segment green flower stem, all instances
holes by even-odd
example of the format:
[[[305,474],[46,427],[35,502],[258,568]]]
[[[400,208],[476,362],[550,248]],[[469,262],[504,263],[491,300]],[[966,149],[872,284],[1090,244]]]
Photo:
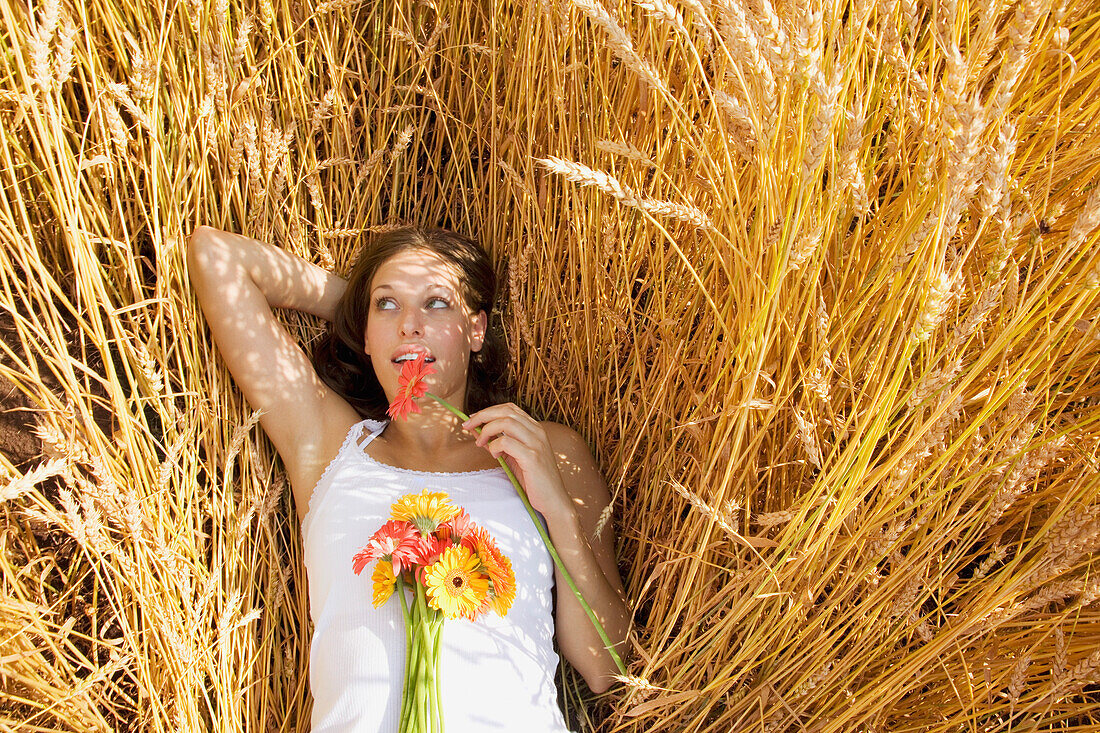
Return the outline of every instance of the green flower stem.
[[[406,672],[405,686],[406,690],[406,698],[403,702],[402,729],[411,733],[415,733],[417,726],[416,710],[418,702],[418,691],[416,683],[416,671],[421,651],[421,645],[418,635],[414,633],[409,662]],[[418,615],[414,608],[412,615],[414,626]]]
[[[404,733],[409,730],[411,721],[408,713],[412,702],[411,688],[413,656],[414,639],[413,631],[414,627],[405,593],[405,584],[403,578],[397,577],[396,592],[399,597],[406,632],[405,663],[405,670],[402,697],[402,705],[399,730]]]
[[[425,695],[425,713],[430,730],[437,731],[438,727],[439,710],[438,699],[439,692],[438,681],[435,675],[436,667],[437,639],[435,633],[435,621],[433,612],[425,607],[425,617],[420,629],[424,652],[422,656],[421,681]]]
[[[430,641],[425,637],[427,622],[427,610],[423,587],[420,583],[416,583],[418,622],[417,634],[420,638],[420,653],[417,660],[416,683],[416,713],[418,724],[417,730],[421,733],[425,733],[429,730],[430,720],[430,704],[431,692],[429,688],[429,682],[426,656],[430,655],[431,651]]]
[[[434,672],[432,701],[437,733],[444,733],[444,720],[441,707],[441,644],[443,624],[443,617],[437,610],[432,626]]]
[[[581,605],[622,675],[628,675],[625,665],[614,648],[603,627],[566,568],[541,521],[518,480],[506,463],[503,457],[498,457],[497,460],[506,473],[537,529],[557,568]],[[470,420],[469,416],[433,393],[427,391],[426,396],[431,397],[464,422]]]
[[[416,733],[420,730],[418,717],[419,697],[419,687],[417,683],[417,673],[420,658],[423,652],[420,636],[417,630],[420,624],[420,611],[415,599],[416,591],[414,582],[413,591],[414,597],[411,606],[410,616],[412,637],[409,647],[411,651],[405,674],[406,699],[403,704],[402,729],[411,733]]]

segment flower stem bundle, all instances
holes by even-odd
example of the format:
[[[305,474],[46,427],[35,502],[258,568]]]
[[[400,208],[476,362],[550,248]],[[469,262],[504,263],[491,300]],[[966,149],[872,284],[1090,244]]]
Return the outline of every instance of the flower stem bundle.
[[[510,560],[501,552],[488,532],[475,524],[464,510],[451,504],[445,493],[425,491],[400,497],[391,507],[391,519],[374,533],[365,547],[353,557],[353,570],[358,576],[370,562],[376,562],[372,577],[374,607],[379,607],[397,594],[405,626],[406,655],[399,733],[443,732],[444,718],[440,703],[441,675],[441,644],[444,621],[462,618],[472,621],[490,610],[504,617],[514,601],[516,586]]]

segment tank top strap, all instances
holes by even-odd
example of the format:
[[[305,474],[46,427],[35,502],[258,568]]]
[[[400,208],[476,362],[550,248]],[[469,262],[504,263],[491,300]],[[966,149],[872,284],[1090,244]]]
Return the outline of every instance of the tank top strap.
[[[348,437],[340,452],[342,453],[349,442],[354,443],[360,450],[364,448],[379,435],[380,435],[388,424],[388,421],[381,421],[368,418],[361,421],[353,426],[349,431]],[[366,435],[364,439],[364,432]]]
[[[368,418],[352,425],[349,429],[341,446],[335,455],[325,467],[310,496],[306,514],[302,521],[301,530],[303,537],[307,536],[314,514],[314,508],[328,490],[332,478],[341,463],[345,462],[354,452],[359,451],[380,434],[388,423]],[[365,432],[369,433],[364,443],[358,443]]]

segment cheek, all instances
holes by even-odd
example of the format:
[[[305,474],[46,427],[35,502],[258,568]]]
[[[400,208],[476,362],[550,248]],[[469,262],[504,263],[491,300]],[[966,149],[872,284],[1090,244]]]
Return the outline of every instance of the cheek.
[[[378,344],[379,333],[378,324],[375,319],[368,319],[363,331],[363,336],[364,352],[369,356],[372,350],[371,347],[372,342]]]
[[[468,341],[463,335],[457,334],[450,339],[446,345],[448,368],[456,374],[467,371],[470,362],[471,354]]]

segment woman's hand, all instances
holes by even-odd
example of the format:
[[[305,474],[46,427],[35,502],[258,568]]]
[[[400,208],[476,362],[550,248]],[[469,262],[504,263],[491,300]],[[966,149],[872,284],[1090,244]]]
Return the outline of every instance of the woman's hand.
[[[496,458],[503,457],[524,488],[533,507],[546,517],[555,516],[572,510],[549,438],[543,425],[512,402],[489,407],[471,415],[470,419],[462,427],[473,432],[481,428],[475,444],[487,449]]]

